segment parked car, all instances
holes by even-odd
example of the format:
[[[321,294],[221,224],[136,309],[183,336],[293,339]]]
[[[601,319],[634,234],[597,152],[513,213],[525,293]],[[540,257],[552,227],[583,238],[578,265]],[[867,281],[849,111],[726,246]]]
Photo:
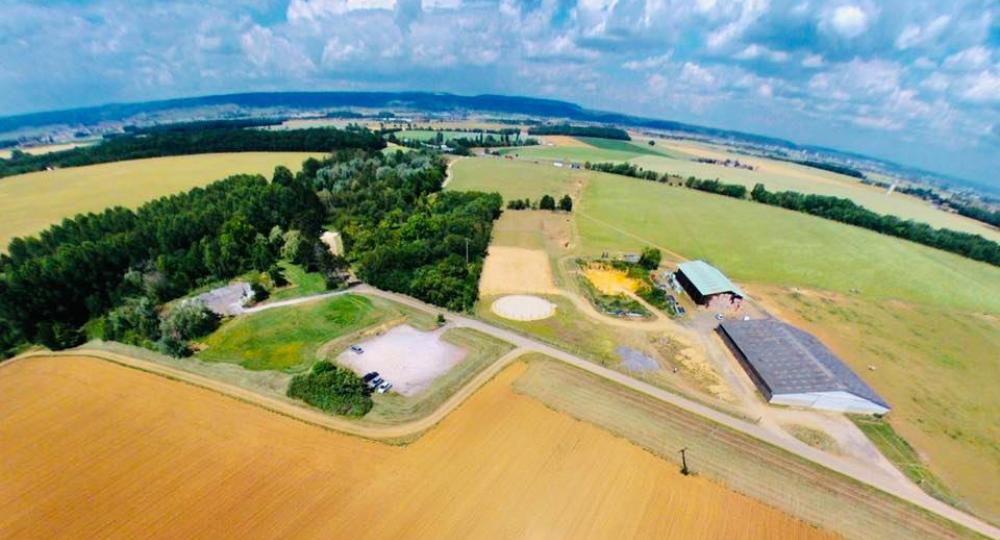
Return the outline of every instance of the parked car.
[[[371,380],[369,384],[370,384],[371,388],[376,388],[384,382],[386,381],[380,377],[376,377],[375,379]]]
[[[723,314],[719,313],[718,312],[715,316],[715,319],[720,321],[724,320],[724,318]]]
[[[363,382],[368,383],[379,376],[378,372],[373,371],[366,374],[363,378]]]
[[[382,383],[382,384],[378,386],[377,391],[378,393],[383,394],[387,392],[392,388],[392,384],[386,381]]]
[[[352,345],[350,348],[351,351],[358,354],[362,354],[364,352],[362,348],[360,346],[356,345]]]

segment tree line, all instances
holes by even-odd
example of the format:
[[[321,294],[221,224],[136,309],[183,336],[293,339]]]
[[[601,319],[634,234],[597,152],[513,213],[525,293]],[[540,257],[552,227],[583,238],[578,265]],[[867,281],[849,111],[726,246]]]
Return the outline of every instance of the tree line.
[[[532,135],[562,135],[578,137],[590,137],[629,141],[631,138],[625,130],[618,128],[603,126],[585,126],[565,124],[557,124],[555,125],[542,125],[529,128],[528,133]]]
[[[567,212],[571,212],[573,207],[573,203],[572,199],[569,195],[565,195],[556,202],[555,198],[548,194],[544,194],[538,201],[531,201],[529,198],[509,200],[506,206],[507,209],[516,210],[536,209],[545,210],[558,210]]]
[[[286,152],[301,151],[330,152],[340,148],[360,148],[370,150],[378,150],[386,146],[385,141],[378,135],[364,128],[337,129],[333,128],[315,128],[295,130],[244,129],[240,123],[218,127],[216,123],[208,123],[207,128],[195,123],[171,127],[167,126],[152,128],[133,134],[115,137],[96,145],[37,155],[15,151],[9,159],[0,159],[0,177],[44,170],[50,167],[63,168],[134,159],[219,152],[278,151]]]

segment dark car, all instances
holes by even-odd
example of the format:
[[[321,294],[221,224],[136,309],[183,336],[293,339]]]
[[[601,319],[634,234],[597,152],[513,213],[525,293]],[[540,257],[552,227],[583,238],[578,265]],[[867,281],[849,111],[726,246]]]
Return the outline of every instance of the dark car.
[[[379,376],[378,372],[373,371],[366,374],[363,378],[363,382],[368,383]]]

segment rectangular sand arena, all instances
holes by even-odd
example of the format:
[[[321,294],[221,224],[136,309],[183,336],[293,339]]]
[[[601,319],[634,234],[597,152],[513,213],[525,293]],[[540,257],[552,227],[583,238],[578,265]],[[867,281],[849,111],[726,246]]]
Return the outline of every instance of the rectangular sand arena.
[[[376,370],[382,378],[393,384],[392,390],[406,396],[413,396],[428,388],[436,378],[444,374],[464,359],[468,353],[465,349],[441,340],[444,328],[431,332],[422,332],[408,325],[400,325],[382,335],[357,344],[363,349],[363,353],[355,353],[349,349],[337,356],[336,363],[351,369],[360,375]]]
[[[489,247],[488,255],[485,260],[480,281],[480,295],[492,295],[514,293],[551,293],[555,291],[549,258],[545,251],[495,245]]]

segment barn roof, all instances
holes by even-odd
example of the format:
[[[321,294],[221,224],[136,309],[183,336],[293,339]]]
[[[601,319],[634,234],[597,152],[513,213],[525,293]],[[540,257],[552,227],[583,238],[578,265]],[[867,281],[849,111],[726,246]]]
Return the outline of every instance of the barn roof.
[[[741,352],[773,394],[806,393],[843,391],[848,392],[889,409],[888,403],[863,381],[831,351],[812,335],[780,321],[772,319],[757,320],[727,321],[721,324],[721,328]]]
[[[678,268],[688,279],[697,290],[704,296],[715,294],[730,292],[734,293],[740,296],[746,296],[742,290],[728,279],[722,272],[705,262],[700,260],[679,263]]]

